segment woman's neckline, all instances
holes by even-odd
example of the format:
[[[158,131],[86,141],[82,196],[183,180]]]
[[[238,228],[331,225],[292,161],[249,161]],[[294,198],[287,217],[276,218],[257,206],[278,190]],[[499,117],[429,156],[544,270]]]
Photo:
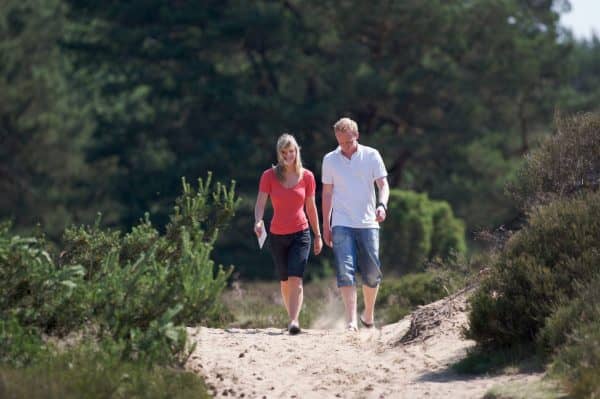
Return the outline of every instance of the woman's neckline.
[[[278,182],[283,188],[288,190],[296,188],[299,185],[303,178],[304,173],[304,169],[303,169],[299,177],[297,182],[292,186],[288,187],[282,183],[282,182],[277,179],[276,179]]]

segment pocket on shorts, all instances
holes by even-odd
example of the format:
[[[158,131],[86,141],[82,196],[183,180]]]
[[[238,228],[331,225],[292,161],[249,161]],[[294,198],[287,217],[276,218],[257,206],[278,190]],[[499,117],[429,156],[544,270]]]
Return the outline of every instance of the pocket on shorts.
[[[349,238],[349,235],[347,230],[342,227],[334,227],[332,230],[332,241],[335,246],[339,246],[344,245],[344,243],[348,242]]]

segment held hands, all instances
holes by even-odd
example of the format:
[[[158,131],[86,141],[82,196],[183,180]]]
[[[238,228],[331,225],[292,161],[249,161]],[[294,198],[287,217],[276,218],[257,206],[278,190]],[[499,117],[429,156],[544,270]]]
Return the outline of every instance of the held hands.
[[[254,231],[257,237],[260,237],[264,228],[264,224],[263,220],[260,220],[256,222],[254,226]]]

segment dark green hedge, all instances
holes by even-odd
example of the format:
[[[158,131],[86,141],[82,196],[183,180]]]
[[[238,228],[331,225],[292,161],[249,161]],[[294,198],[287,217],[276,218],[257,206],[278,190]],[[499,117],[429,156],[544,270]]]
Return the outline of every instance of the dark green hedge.
[[[393,189],[390,194],[387,219],[381,226],[381,258],[384,268],[399,274],[424,270],[424,261],[438,257],[444,259],[453,254],[464,254],[466,250],[464,222],[455,217],[449,204],[444,201],[437,201],[429,199],[427,195],[413,192]]]

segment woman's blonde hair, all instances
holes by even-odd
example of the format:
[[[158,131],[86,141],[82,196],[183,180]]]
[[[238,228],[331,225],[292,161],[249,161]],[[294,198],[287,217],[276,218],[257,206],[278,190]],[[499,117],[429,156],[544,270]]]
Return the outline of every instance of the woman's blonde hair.
[[[285,167],[283,162],[282,151],[290,147],[294,147],[296,150],[296,156],[294,165],[294,169],[297,174],[301,176],[303,169],[300,152],[300,147],[294,137],[290,134],[284,133],[278,138],[276,147],[278,163],[274,167],[278,180],[282,182],[284,181],[284,173]]]

